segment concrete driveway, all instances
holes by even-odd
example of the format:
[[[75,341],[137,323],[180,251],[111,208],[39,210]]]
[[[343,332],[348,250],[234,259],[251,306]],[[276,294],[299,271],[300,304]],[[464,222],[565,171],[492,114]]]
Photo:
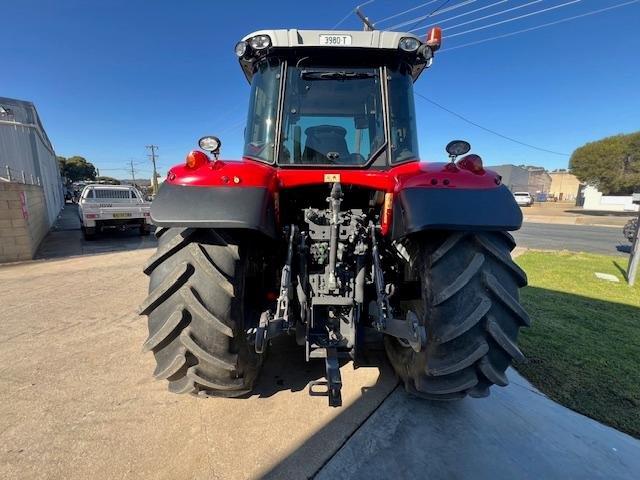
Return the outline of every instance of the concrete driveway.
[[[134,251],[0,266],[0,326],[0,478],[5,479],[159,479],[225,479],[258,478],[268,474],[273,478],[306,478],[314,474],[396,386],[395,379],[384,362],[373,357],[373,366],[354,369],[350,363],[342,368],[344,409],[330,409],[324,397],[310,397],[305,390],[308,382],[324,376],[322,362],[305,365],[303,350],[286,343],[268,359],[255,395],[247,399],[201,399],[167,393],[165,383],[152,380],[153,357],[140,351],[147,334],[144,320],[134,312],[147,291],[147,280],[140,267],[152,250]],[[342,422],[331,422],[348,407],[350,416]]]
[[[36,254],[36,259],[61,258],[82,255],[87,255],[120,251],[124,251],[156,247],[157,243],[154,235],[141,236],[136,228],[123,231],[112,229],[106,230],[91,241],[83,240],[77,205],[73,204],[66,204],[53,227],[41,244]]]

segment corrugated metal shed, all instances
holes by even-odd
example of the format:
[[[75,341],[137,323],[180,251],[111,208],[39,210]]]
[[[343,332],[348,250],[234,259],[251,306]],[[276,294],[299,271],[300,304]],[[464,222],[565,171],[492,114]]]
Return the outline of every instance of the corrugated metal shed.
[[[25,183],[33,183],[41,185],[44,191],[49,219],[49,224],[52,225],[64,204],[63,187],[58,165],[53,147],[42,125],[33,102],[0,97],[0,176],[7,178],[7,166],[10,170],[11,176],[17,181],[22,181],[24,172]]]

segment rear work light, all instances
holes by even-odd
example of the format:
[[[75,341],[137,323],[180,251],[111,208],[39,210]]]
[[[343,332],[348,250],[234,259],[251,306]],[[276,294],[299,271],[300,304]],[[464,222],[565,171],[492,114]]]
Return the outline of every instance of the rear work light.
[[[191,169],[195,169],[201,167],[209,162],[209,157],[201,151],[193,150],[187,155],[185,163],[187,167]]]
[[[262,50],[268,48],[271,44],[271,38],[267,35],[262,34],[252,37],[249,41],[250,46],[255,50]]]
[[[418,50],[421,45],[420,41],[415,38],[411,37],[405,37],[400,40],[399,44],[399,48],[404,51],[409,52],[414,52]]]

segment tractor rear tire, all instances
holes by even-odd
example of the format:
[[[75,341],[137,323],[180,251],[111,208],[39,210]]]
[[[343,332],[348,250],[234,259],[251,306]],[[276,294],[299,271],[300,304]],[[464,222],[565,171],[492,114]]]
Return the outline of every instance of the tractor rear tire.
[[[419,353],[392,337],[385,336],[385,347],[391,363],[408,392],[430,399],[449,400],[459,399],[469,395],[473,397],[486,397],[489,393],[489,387],[494,384],[505,386],[509,383],[505,372],[513,360],[523,361],[524,357],[516,343],[520,327],[531,325],[529,317],[519,302],[519,289],[527,284],[526,274],[512,261],[510,253],[515,246],[514,238],[506,232],[436,232],[416,235],[409,239],[407,246],[411,260],[411,266],[421,279],[421,299],[413,305],[427,332],[427,345]]]
[[[191,393],[203,396],[237,397],[249,393],[258,374],[262,359],[256,352],[247,335],[253,321],[246,307],[244,291],[246,273],[250,259],[243,257],[247,252],[225,232],[208,229],[180,228],[158,228],[155,233],[158,238],[158,251],[147,261],[144,271],[150,278],[149,295],[140,307],[140,315],[148,315],[149,336],[142,349],[154,352],[157,365],[154,373],[155,379],[165,379],[169,382],[168,389],[175,393]]]

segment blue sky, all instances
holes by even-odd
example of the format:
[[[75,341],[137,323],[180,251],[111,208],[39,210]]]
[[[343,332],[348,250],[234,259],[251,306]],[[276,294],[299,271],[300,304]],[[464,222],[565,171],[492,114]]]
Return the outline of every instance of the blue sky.
[[[233,54],[233,45],[245,34],[261,28],[292,28],[329,29],[346,15],[355,2],[331,0],[314,1],[228,1],[198,0],[160,1],[122,0],[101,2],[73,1],[0,0],[0,95],[33,101],[59,156],[83,155],[101,169],[100,173],[126,179],[125,164],[133,159],[140,177],[150,177],[144,145],[153,143],[159,146],[161,172],[181,160],[203,134],[218,134],[223,140],[223,158],[239,158],[249,88]],[[444,31],[444,45],[431,68],[422,75],[415,90],[467,118],[510,137],[551,150],[570,153],[585,142],[609,135],[640,130],[640,33],[640,3],[518,35],[458,49],[449,48],[622,3],[626,0],[582,0],[541,14],[448,38],[454,34],[564,3],[569,0],[541,0],[535,4],[477,22]],[[488,164],[525,163],[554,168],[566,167],[569,158],[526,148],[485,132],[418,98],[420,153],[424,160],[444,160],[444,145],[453,138],[467,139]],[[452,0],[448,6],[462,5],[432,18],[441,21],[487,6],[481,11],[442,23],[443,28],[530,2],[532,0],[509,0],[489,8],[499,0]],[[426,0],[377,0],[364,8],[374,21],[418,5]],[[385,27],[431,12],[441,1],[381,24]],[[353,15],[340,28],[355,29],[362,27]]]

